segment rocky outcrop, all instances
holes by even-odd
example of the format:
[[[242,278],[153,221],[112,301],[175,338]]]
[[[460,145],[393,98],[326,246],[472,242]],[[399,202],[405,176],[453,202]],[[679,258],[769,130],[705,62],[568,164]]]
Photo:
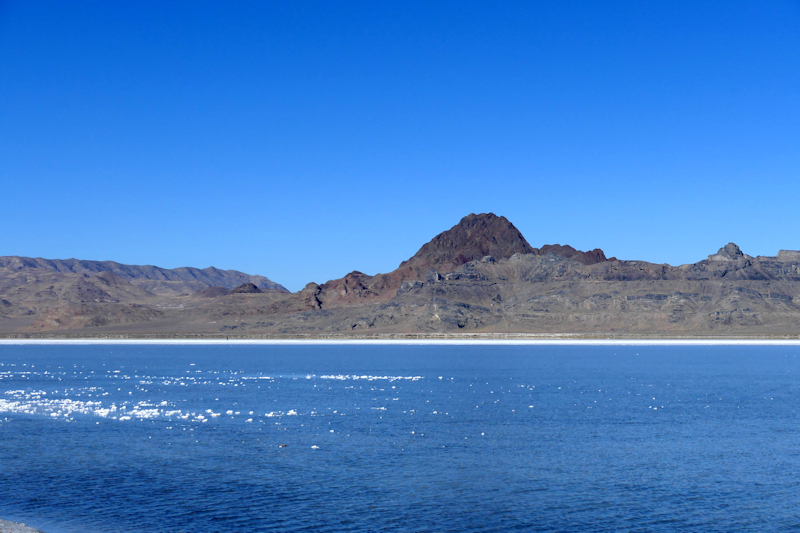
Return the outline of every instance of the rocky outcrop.
[[[795,261],[800,262],[800,251],[790,250],[779,250],[776,258],[780,261]]]
[[[299,294],[305,307],[311,309],[322,309],[322,303],[318,296],[321,294],[321,288],[318,284],[311,282],[306,285],[303,290],[301,290]]]
[[[708,261],[735,261],[741,259],[745,259],[745,256],[738,246],[733,243],[729,243],[726,245],[719,249],[717,253],[708,256]]]
[[[550,253],[563,257],[573,259],[582,264],[586,265],[590,265],[607,261],[614,261],[616,258],[607,259],[604,252],[599,248],[586,252],[578,250],[568,245],[563,246],[558,244],[553,245],[545,245],[534,251],[538,255],[543,255]]]
[[[377,293],[369,288],[369,283],[373,277],[358,271],[353,271],[341,279],[329,281],[321,286],[321,290],[333,295],[334,294],[347,301],[355,301],[359,299],[375,297]]]

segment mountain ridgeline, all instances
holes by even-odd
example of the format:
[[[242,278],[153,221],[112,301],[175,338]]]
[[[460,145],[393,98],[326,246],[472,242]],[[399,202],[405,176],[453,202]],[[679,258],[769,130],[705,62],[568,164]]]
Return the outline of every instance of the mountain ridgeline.
[[[254,276],[233,270],[222,270],[211,267],[203,269],[188,267],[169,269],[152,266],[125,265],[111,261],[95,261],[71,259],[61,260],[9,256],[0,258],[0,272],[16,272],[32,270],[49,271],[62,274],[96,275],[103,272],[107,272],[157,294],[184,294],[215,286],[232,289],[244,283],[252,283],[262,289],[289,292],[282,286],[262,276]]]
[[[534,248],[508,219],[490,213],[466,215],[458,224],[434,237],[391,273],[370,275],[357,271],[321,284],[311,283],[294,294],[267,278],[229,270],[132,266],[108,261],[52,260],[11,257],[0,257],[0,334],[8,336],[101,336],[106,335],[155,336],[299,336],[479,333],[564,333],[606,337],[621,335],[679,336],[800,335],[800,251],[782,250],[774,257],[750,257],[732,242],[698,263],[678,266],[607,258],[603,250],[581,251],[559,243]]]

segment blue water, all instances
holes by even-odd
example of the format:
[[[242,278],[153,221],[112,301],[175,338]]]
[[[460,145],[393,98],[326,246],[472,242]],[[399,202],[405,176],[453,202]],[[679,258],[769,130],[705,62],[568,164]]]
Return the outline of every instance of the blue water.
[[[254,346],[105,346],[0,346],[0,517],[40,527],[48,532],[431,531],[800,531],[799,348],[787,347]]]

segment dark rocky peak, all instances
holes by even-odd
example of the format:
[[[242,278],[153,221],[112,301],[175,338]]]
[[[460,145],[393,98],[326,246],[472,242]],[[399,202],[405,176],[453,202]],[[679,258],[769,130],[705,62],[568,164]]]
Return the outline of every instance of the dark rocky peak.
[[[245,283],[238,286],[231,290],[230,290],[229,294],[251,294],[264,292],[255,285],[256,284],[251,283]]]
[[[534,250],[513,224],[504,217],[489,213],[471,214],[463,218],[457,225],[433,238],[408,260],[401,263],[400,267],[412,267],[427,271],[430,267],[445,272],[471,261],[480,260],[488,255],[500,259],[506,259],[517,253],[534,253]]]
[[[590,265],[603,262],[616,260],[616,258],[607,259],[602,249],[597,248],[587,252],[580,251],[568,245],[554,244],[556,245],[545,245],[538,249],[536,253],[540,255],[544,255],[548,253],[553,253],[559,256],[575,260],[584,265]]]
[[[729,243],[721,248],[719,250],[716,254],[708,255],[708,261],[733,261],[746,258],[745,256],[738,246],[733,243]]]

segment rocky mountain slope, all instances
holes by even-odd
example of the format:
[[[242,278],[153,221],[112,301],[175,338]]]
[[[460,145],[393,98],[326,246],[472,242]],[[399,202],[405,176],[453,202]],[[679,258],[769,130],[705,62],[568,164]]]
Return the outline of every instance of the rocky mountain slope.
[[[105,335],[115,333],[135,335],[305,335],[407,333],[576,333],[606,336],[622,334],[669,335],[800,335],[800,251],[780,251],[775,257],[750,257],[732,242],[698,263],[678,266],[606,258],[603,250],[580,251],[565,245],[546,245],[534,249],[507,219],[490,214],[472,215],[435,237],[393,272],[371,276],[357,271],[322,284],[310,283],[296,294],[266,287],[249,278],[238,284],[222,285],[209,275],[202,287],[190,294],[151,290],[142,281],[172,281],[141,276],[128,279],[118,273],[139,272],[120,264],[115,271],[67,271],[34,262],[20,268],[0,266],[0,334]]]
[[[583,264],[592,264],[606,260],[603,251],[598,249],[588,252],[576,250],[570,246],[546,245],[539,249],[532,247],[513,224],[504,217],[488,213],[468,215],[452,228],[437,235],[408,260],[402,262],[397,269],[389,273],[371,276],[355,270],[342,278],[329,281],[319,286],[310,283],[304,290],[314,292],[314,297],[327,307],[336,306],[361,305],[373,301],[386,301],[395,297],[399,288],[406,280],[423,280],[431,268],[441,272],[449,272],[466,263],[489,256],[502,260],[517,254],[543,255],[550,252],[563,257],[570,257]]]

